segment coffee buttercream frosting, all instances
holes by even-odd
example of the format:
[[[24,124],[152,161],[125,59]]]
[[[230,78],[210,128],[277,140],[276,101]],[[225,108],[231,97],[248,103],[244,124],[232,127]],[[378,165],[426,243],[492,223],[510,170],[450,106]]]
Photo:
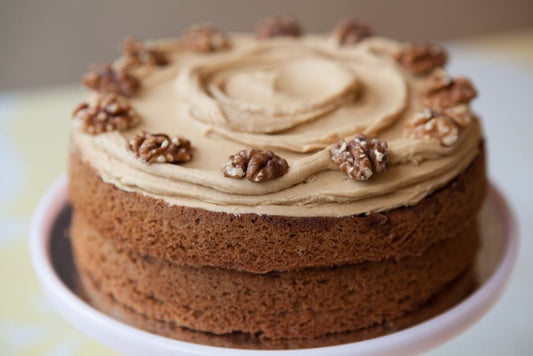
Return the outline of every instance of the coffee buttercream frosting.
[[[237,214],[250,213],[295,216],[343,216],[384,211],[403,206],[411,206],[452,180],[467,167],[479,152],[482,135],[479,121],[472,116],[453,145],[444,146],[436,140],[414,139],[405,134],[406,122],[423,110],[420,93],[426,77],[410,75],[393,58],[403,44],[378,37],[369,37],[354,45],[340,46],[328,36],[312,36],[257,40],[250,35],[229,35],[230,49],[218,52],[196,53],[188,50],[177,40],[164,40],[154,43],[168,56],[169,64],[163,67],[143,65],[131,72],[140,80],[140,90],[128,101],[141,118],[139,125],[126,131],[113,131],[95,135],[88,134],[73,125],[72,138],[74,147],[105,181],[123,190],[161,199],[169,204]],[[360,133],[385,140],[390,150],[391,169],[364,182],[349,179],[330,159],[330,147],[341,139],[349,139]],[[226,178],[219,169],[229,156],[245,148],[271,150],[288,161],[290,169],[283,177],[260,183]],[[140,131],[186,137],[192,143],[192,160],[182,164],[146,164],[127,149],[129,141]],[[88,100],[94,100],[96,93],[90,93]],[[123,61],[119,60],[114,64],[120,68]],[[433,75],[444,71],[435,69]]]

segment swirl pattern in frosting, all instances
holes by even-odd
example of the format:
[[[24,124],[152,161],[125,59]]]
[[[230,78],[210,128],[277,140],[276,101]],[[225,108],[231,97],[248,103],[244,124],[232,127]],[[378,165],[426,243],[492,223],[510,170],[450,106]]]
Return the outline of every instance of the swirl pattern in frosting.
[[[377,37],[368,38],[353,46],[340,47],[325,36],[307,36],[299,38],[280,38],[258,41],[248,35],[231,35],[231,50],[218,53],[201,54],[188,51],[176,40],[160,41],[159,46],[169,54],[170,64],[164,68],[138,68],[134,74],[141,80],[142,90],[129,101],[142,118],[142,123],[131,131],[113,132],[92,136],[72,128],[73,144],[83,159],[99,173],[104,181],[125,190],[164,200],[170,204],[238,214],[249,213],[296,216],[343,216],[381,211],[415,204],[433,191],[443,186],[465,169],[479,152],[481,132],[478,120],[472,117],[470,125],[463,130],[457,142],[447,148],[435,142],[408,138],[403,134],[404,123],[422,108],[418,94],[424,79],[405,72],[396,62],[393,55],[402,44]],[[353,181],[340,172],[330,159],[329,147],[340,139],[354,137],[358,132],[388,141],[393,165],[389,171],[367,182]],[[246,181],[225,178],[218,169],[228,156],[246,147],[270,149],[288,160],[290,168],[287,174],[277,179],[259,184]],[[160,164],[146,165],[126,150],[126,142],[142,130],[184,136],[191,140],[193,159],[184,165]]]

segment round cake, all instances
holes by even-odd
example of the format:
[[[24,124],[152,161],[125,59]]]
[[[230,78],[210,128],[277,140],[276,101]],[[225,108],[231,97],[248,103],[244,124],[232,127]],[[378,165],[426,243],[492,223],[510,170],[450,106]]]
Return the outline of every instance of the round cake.
[[[210,25],[194,25],[178,38],[143,42],[129,37],[122,46],[123,56],[111,64],[94,65],[82,79],[89,92],[85,101],[74,110],[71,134],[69,197],[74,210],[70,235],[80,279],[80,291],[91,304],[114,317],[141,328],[181,340],[232,347],[267,348],[302,348],[361,340],[404,328],[440,313],[467,296],[476,283],[472,270],[479,244],[477,219],[486,191],[483,139],[479,119],[470,111],[469,103],[478,93],[466,77],[452,77],[443,69],[448,55],[441,46],[428,43],[403,43],[375,36],[368,26],[350,20],[340,22],[327,34],[307,35],[292,17],[270,17],[258,25],[255,34],[227,34]]]

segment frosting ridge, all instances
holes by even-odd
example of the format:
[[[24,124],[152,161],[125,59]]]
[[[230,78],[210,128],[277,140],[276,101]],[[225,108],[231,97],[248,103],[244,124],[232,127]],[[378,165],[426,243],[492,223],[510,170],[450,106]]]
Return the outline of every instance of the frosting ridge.
[[[398,49],[399,43],[377,38],[369,38],[357,45],[346,48],[335,46],[326,38],[319,36],[307,36],[303,38],[257,41],[246,35],[234,35],[232,39],[232,50],[225,53],[204,55],[187,53],[180,45],[173,42],[164,43],[172,58],[169,68],[150,70],[141,67],[138,74],[143,88],[138,96],[130,99],[131,104],[143,119],[141,124],[133,130],[92,136],[72,128],[72,141],[84,160],[99,172],[103,180],[125,190],[162,199],[168,203],[239,214],[246,213],[299,216],[342,216],[380,211],[415,204],[433,191],[443,186],[465,169],[478,153],[482,133],[478,120],[474,117],[454,146],[444,147],[433,141],[416,140],[404,137],[402,130],[405,121],[422,108],[417,93],[422,83],[422,79],[406,74],[389,55]],[[388,172],[367,182],[358,182],[348,179],[330,160],[329,147],[338,140],[360,133],[387,138],[393,165]],[[275,180],[256,184],[243,180],[234,180],[223,177],[218,169],[228,156],[245,147],[272,149],[288,160],[290,168],[287,174]],[[140,130],[183,135],[192,141],[194,159],[183,165],[158,164],[146,165],[125,149],[128,141]]]

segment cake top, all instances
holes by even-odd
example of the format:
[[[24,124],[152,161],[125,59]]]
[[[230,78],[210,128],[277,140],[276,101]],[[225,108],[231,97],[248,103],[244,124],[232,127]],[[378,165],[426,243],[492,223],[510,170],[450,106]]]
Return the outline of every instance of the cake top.
[[[372,35],[368,27],[352,21],[343,21],[329,34],[305,35],[296,21],[287,17],[269,18],[259,25],[256,35],[224,33],[209,25],[194,26],[179,38],[145,42],[129,39],[123,45],[124,55],[112,64],[95,66],[84,77],[84,84],[92,90],[87,99],[74,112],[72,140],[81,157],[99,173],[104,181],[124,190],[162,199],[171,204],[239,214],[244,213],[298,216],[343,216],[388,210],[396,207],[413,205],[457,176],[478,155],[481,136],[480,123],[470,112],[469,103],[477,94],[472,84],[463,77],[450,77],[442,68],[446,61],[446,52],[438,45],[422,43],[401,43]]]

